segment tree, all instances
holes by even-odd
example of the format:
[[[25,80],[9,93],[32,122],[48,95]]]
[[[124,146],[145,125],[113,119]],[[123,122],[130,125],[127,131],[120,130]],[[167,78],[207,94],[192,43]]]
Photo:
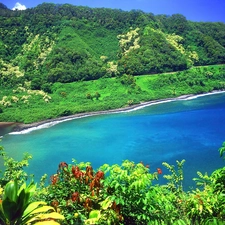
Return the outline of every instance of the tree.
[[[31,89],[34,90],[40,90],[41,88],[42,82],[41,78],[34,78],[33,80],[32,78],[31,85]]]
[[[99,99],[101,95],[100,96],[99,92],[96,92],[95,95],[96,100],[98,100]]]

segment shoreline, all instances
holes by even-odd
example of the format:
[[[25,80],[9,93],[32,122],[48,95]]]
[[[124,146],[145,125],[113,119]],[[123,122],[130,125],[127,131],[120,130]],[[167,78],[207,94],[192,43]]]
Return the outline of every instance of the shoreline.
[[[128,112],[140,109],[149,106],[173,101],[184,100],[189,100],[191,99],[209,95],[216,94],[224,93],[225,91],[221,90],[222,91],[215,91],[197,95],[193,94],[182,95],[175,98],[170,98],[155,100],[153,100],[141,103],[135,105],[127,106],[122,108],[114,109],[92,112],[79,113],[72,115],[50,119],[45,120],[27,124],[12,122],[0,122],[0,131],[4,126],[4,128],[11,127],[11,130],[2,135],[9,134],[19,134],[28,133],[34,130],[46,128],[53,126],[59,123],[90,116],[102,115],[115,113],[119,113]]]
[[[0,139],[2,136],[3,135],[10,132],[12,130],[16,128],[19,124],[20,123],[14,122],[0,122]]]

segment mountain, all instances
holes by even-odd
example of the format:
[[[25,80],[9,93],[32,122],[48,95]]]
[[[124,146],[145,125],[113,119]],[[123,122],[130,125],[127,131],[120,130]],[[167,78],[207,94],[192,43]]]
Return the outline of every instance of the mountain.
[[[221,64],[225,62],[225,23],[203,23],[188,21],[184,16],[177,14],[171,16],[161,15],[156,16],[150,13],[145,13],[139,10],[126,11],[103,8],[93,8],[69,5],[70,4],[59,5],[48,3],[44,3],[33,8],[22,11],[12,11],[2,4],[0,6],[0,77],[1,85],[13,85],[29,80],[33,89],[46,89],[46,84],[57,82],[70,82],[82,80],[93,80],[103,77],[110,77],[123,74],[137,75],[185,70],[193,66],[200,65]]]

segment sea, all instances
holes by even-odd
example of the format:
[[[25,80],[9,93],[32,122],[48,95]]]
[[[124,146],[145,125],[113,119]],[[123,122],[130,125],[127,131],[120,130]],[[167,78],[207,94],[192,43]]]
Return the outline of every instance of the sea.
[[[103,164],[120,164],[127,159],[136,163],[142,162],[150,167],[150,172],[155,172],[159,167],[163,172],[156,183],[163,184],[167,182],[163,176],[170,173],[161,163],[166,162],[176,167],[176,162],[185,159],[183,184],[185,191],[196,187],[193,178],[198,177],[197,171],[210,175],[214,170],[225,166],[225,160],[220,158],[218,149],[220,148],[225,140],[225,92],[218,92],[180,99],[168,100],[151,104],[145,106],[122,112],[99,115],[87,116],[65,121],[57,121],[19,132],[14,132],[4,135],[0,144],[2,145],[9,156],[17,160],[21,160],[26,151],[34,157],[29,162],[29,167],[25,170],[30,174],[34,174],[34,178],[37,183],[44,174],[48,174],[48,180],[50,180],[50,176],[56,173],[59,162],[65,162],[71,165],[74,158],[78,162],[90,162],[96,171]],[[4,171],[2,158],[0,159],[1,167]]]

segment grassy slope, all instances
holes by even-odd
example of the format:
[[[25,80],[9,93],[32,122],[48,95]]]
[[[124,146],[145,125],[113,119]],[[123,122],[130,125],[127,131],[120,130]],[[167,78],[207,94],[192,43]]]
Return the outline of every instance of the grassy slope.
[[[138,103],[158,99],[163,99],[171,97],[175,97],[186,94],[197,94],[220,89],[223,89],[225,81],[225,65],[221,65],[219,66],[211,66],[207,67],[193,68],[188,71],[166,74],[147,75],[135,77],[135,82],[128,84],[124,83],[122,78],[103,78],[98,80],[81,82],[67,83],[68,84],[55,83],[52,88],[53,92],[50,96],[51,100],[47,103],[43,100],[43,96],[35,94],[28,94],[31,96],[25,104],[21,97],[28,95],[27,90],[19,93],[13,93],[13,90],[0,90],[0,100],[6,95],[11,103],[11,107],[1,107],[3,111],[0,115],[0,121],[22,122],[29,123],[78,113],[112,109],[119,108]],[[13,103],[12,96],[16,96],[19,100]],[[99,99],[95,98],[96,93],[97,91],[100,95]],[[94,97],[90,100],[87,95]],[[211,76],[207,78],[206,74],[211,74]]]

